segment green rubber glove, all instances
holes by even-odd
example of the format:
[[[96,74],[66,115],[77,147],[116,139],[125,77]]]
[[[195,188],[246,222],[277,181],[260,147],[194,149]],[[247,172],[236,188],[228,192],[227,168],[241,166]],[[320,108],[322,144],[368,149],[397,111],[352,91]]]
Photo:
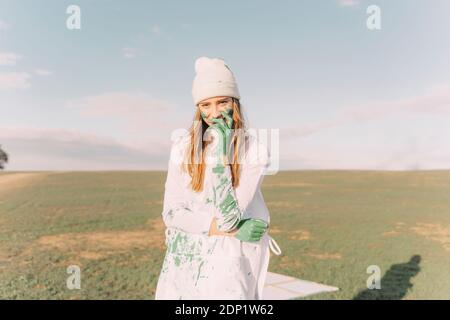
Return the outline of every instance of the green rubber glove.
[[[247,242],[255,242],[259,241],[268,228],[268,224],[264,220],[258,219],[253,219],[245,219],[240,221],[237,227],[238,231],[235,236],[237,238],[242,241]]]
[[[219,134],[219,139],[218,143],[217,152],[218,166],[223,166],[223,157],[225,157],[230,146],[231,140],[233,133],[233,120],[230,115],[231,109],[226,112],[222,111],[221,113],[225,119],[219,118],[215,118],[211,120],[214,124],[210,126],[213,129]]]
[[[217,141],[214,152],[217,153],[212,155],[216,164],[212,168],[211,184],[212,188],[212,199],[206,199],[207,203],[212,202],[216,210],[215,215],[217,219],[217,228],[221,231],[230,231],[236,229],[242,215],[240,210],[233,190],[231,169],[227,166],[228,162],[224,164],[224,159],[227,155],[227,153],[233,132],[232,128],[233,124],[233,120],[227,112],[222,112],[223,119],[215,119],[211,120],[210,129],[215,132]]]

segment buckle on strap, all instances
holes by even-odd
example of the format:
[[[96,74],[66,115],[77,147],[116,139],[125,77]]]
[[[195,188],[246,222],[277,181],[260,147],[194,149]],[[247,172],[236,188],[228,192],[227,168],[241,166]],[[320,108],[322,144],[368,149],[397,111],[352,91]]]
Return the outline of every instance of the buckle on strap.
[[[279,246],[275,240],[269,235],[269,246],[271,251],[276,255],[280,255],[282,252]],[[276,245],[276,250],[275,248]]]

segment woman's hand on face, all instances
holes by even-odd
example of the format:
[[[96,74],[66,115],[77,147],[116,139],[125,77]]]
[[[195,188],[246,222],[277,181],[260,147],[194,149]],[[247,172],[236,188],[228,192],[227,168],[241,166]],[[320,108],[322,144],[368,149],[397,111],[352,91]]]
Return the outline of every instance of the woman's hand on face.
[[[218,159],[222,159],[227,153],[227,151],[231,142],[231,138],[233,134],[233,128],[232,130],[233,123],[233,119],[227,112],[223,111],[221,113],[224,119],[220,118],[215,118],[211,120],[212,123],[211,128],[215,129],[219,135],[219,139],[217,151],[217,155]]]
[[[229,232],[225,232],[218,229],[217,227],[216,218],[213,218],[211,223],[209,232],[209,236],[216,235],[231,236],[235,236],[238,231],[237,229],[233,229],[233,230]]]
[[[247,242],[258,242],[264,234],[268,228],[268,224],[264,221],[260,219],[249,219],[245,219],[240,221],[238,225],[238,231],[235,237],[242,241]]]

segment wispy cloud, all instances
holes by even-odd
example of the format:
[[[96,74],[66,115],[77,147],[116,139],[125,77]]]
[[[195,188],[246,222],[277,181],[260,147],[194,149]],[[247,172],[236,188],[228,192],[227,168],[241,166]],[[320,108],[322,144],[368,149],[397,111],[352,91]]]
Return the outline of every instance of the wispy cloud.
[[[172,40],[172,36],[170,35],[166,32],[159,26],[157,25],[153,25],[150,30],[151,34],[158,38],[169,40]],[[184,25],[184,28],[186,28],[190,27],[190,25]]]
[[[94,134],[59,128],[51,129],[47,128],[16,126],[0,127],[0,138],[2,142],[2,147],[11,156],[7,169],[12,170],[97,170],[130,169],[142,170],[157,169],[166,169],[168,154],[167,149],[155,148],[144,150],[137,149],[111,138]]]
[[[153,27],[152,25],[150,32],[151,30],[151,33],[159,37],[160,36],[162,35],[162,31],[160,26],[156,25],[154,25]]]
[[[58,128],[44,128],[33,126],[4,126],[0,128],[0,136],[4,139],[20,139],[27,140],[52,138],[54,140],[65,142],[71,142],[86,141],[92,144],[104,145],[111,144],[116,144],[117,142],[108,137],[104,137],[94,134],[84,133],[78,130],[74,130]]]
[[[125,47],[121,49],[123,50],[122,51],[123,57],[127,59],[131,59],[135,58],[138,52],[139,51],[135,48],[129,47]]]
[[[34,70],[35,74],[41,76],[48,76],[53,74],[53,72],[49,70],[45,69],[39,69],[39,68]]]
[[[17,89],[25,89],[31,86],[30,85],[29,79],[32,77],[26,72],[0,72],[0,90]]]
[[[155,38],[158,39],[172,40],[172,36],[167,33],[158,25],[154,25],[149,29],[134,35],[130,38],[131,46],[126,46],[121,49],[122,55],[125,59],[133,59],[140,55],[145,54],[146,49],[145,49],[149,41],[153,41]],[[185,23],[179,25],[184,29],[190,29],[192,25]]]
[[[361,2],[358,0],[338,0],[338,4],[342,6],[355,6],[359,4]]]
[[[438,131],[428,130],[419,134],[415,133],[401,134],[395,137],[396,143],[392,143],[395,138],[391,136],[387,137],[390,141],[384,141],[379,145],[369,145],[358,148],[335,145],[312,145],[306,141],[310,139],[298,139],[340,127],[383,119],[391,116],[415,113],[424,113],[429,115],[450,116],[450,84],[444,84],[431,87],[422,94],[412,97],[387,101],[374,102],[363,105],[345,108],[334,117],[313,123],[296,127],[284,128],[280,130],[280,141],[282,152],[280,162],[283,169],[294,169],[300,167],[306,169],[332,169],[409,170],[446,169],[450,168],[450,149],[445,147],[445,137]]]
[[[9,29],[9,24],[8,24],[4,21],[0,19],[0,31],[5,31]]]
[[[188,30],[192,29],[192,24],[188,23],[181,23],[180,25],[182,29],[186,29]]]
[[[450,114],[450,84],[443,84],[431,87],[426,90],[424,94],[409,98],[395,100],[391,101],[370,103],[366,106],[348,109],[344,112],[347,116],[356,120],[360,120],[371,119],[385,116],[391,113],[399,111],[423,112],[431,114]]]
[[[145,93],[137,92],[109,92],[70,101],[65,106],[78,111],[81,116],[90,118],[94,118],[98,121],[117,125],[124,139],[130,144],[142,149],[151,148],[167,148],[170,140],[170,133],[172,129],[183,127],[183,121],[177,115],[174,107],[167,101],[156,99]]]
[[[314,133],[354,122],[369,121],[384,117],[396,112],[417,112],[440,115],[450,115],[450,84],[444,84],[431,87],[423,94],[414,97],[394,100],[390,101],[384,101],[374,102],[363,105],[345,108],[336,116],[332,118],[314,123],[303,125],[296,127],[285,128],[280,131],[283,138],[292,138],[308,136]]]
[[[22,56],[15,53],[9,52],[0,52],[0,66],[12,66],[16,65],[17,61],[21,59]]]
[[[69,108],[74,108],[79,110],[81,114],[88,116],[106,118],[115,118],[127,123],[132,127],[139,126],[147,126],[152,123],[155,119],[164,120],[159,118],[167,115],[170,109],[170,105],[168,102],[154,98],[145,93],[139,92],[108,92],[100,94],[86,97],[69,101],[66,106]]]
[[[327,148],[304,145],[298,148],[291,148],[292,150],[301,149],[298,151],[294,151],[288,150],[282,153],[280,161],[282,169],[286,170],[303,169],[327,169],[350,170],[417,170],[450,169],[450,153],[441,151],[435,148],[429,147],[432,137],[431,135],[422,139],[418,139],[412,138],[408,141],[404,141],[401,147],[394,149],[385,149],[381,150],[376,147],[368,148],[364,150],[359,150],[352,148],[335,147],[331,146]]]

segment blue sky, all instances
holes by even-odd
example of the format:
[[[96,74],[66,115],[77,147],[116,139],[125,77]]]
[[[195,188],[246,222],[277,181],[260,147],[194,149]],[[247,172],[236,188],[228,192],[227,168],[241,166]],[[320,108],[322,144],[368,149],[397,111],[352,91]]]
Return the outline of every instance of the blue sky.
[[[280,130],[279,169],[364,169],[387,170],[450,169],[450,38],[449,1],[368,1],[346,0],[311,1],[48,1],[0,1],[0,144],[11,155],[7,170],[53,170],[166,169],[172,130],[190,125],[194,111],[191,94],[195,58],[202,56],[220,57],[226,60],[235,74],[250,127]],[[66,27],[67,7],[73,3],[81,8],[81,30],[70,30]],[[381,30],[369,30],[366,25],[367,7],[373,4],[379,6],[381,13]]]

